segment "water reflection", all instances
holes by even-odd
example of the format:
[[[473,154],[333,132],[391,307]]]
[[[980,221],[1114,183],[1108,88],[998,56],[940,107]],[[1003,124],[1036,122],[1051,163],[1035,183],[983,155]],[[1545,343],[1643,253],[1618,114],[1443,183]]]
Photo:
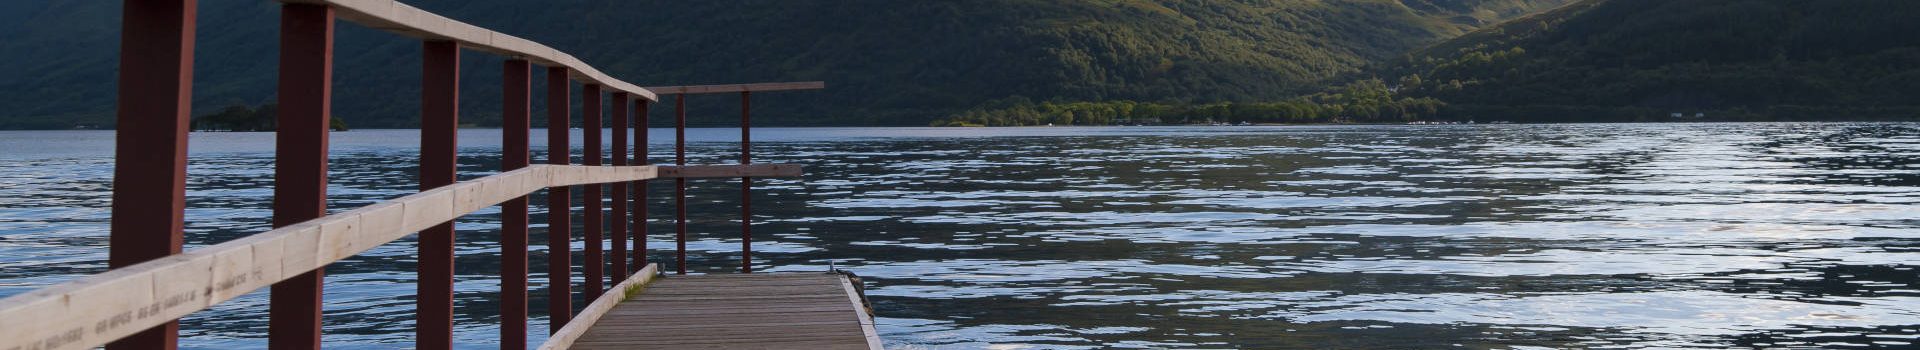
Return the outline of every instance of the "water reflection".
[[[886,340],[901,348],[1236,347],[1240,348],[1903,347],[1920,340],[1920,168],[1920,128],[1912,124],[1663,124],[1657,125],[932,129],[768,129],[755,132],[758,159],[809,165],[806,179],[768,179],[757,183],[755,256],[764,270],[816,271],[833,264],[866,275]],[[0,296],[102,270],[110,168],[110,133],[6,133],[0,145],[16,151],[0,156]],[[204,246],[266,229],[271,175],[270,134],[197,134],[190,183],[189,243]],[[347,348],[387,348],[411,343],[412,242],[402,240],[329,267],[326,345]],[[331,196],[336,209],[356,206],[412,191],[412,131],[359,131],[336,134]],[[496,331],[497,210],[462,219],[457,275],[458,342],[488,349]],[[692,270],[719,273],[737,264],[737,184],[700,180],[692,191]],[[255,293],[185,320],[185,347],[257,347],[263,344],[265,294]],[[496,172],[497,131],[463,130],[462,177]],[[731,162],[731,130],[693,131],[692,157],[705,162]],[[654,185],[652,242],[669,241],[668,188]],[[536,298],[546,277],[535,275]]]

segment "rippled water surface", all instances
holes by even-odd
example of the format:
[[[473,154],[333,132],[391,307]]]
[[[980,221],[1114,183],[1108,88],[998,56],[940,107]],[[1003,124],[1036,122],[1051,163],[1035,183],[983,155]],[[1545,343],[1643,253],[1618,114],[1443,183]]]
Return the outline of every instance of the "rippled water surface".
[[[938,129],[756,129],[757,159],[808,165],[806,178],[757,181],[755,257],[765,271],[823,271],[829,264],[865,275],[886,342],[897,348],[1431,348],[1914,347],[1920,336],[1920,124],[1652,124],[1602,125]],[[0,132],[0,295],[10,295],[104,270],[112,157],[110,132]],[[212,244],[268,229],[272,161],[270,133],[194,134],[187,239],[192,247]],[[414,248],[409,238],[328,267],[325,345],[347,349],[411,346]],[[330,200],[338,211],[409,193],[414,187],[414,130],[335,132]],[[497,211],[487,210],[460,220],[457,339],[465,347],[492,348],[497,330]],[[717,274],[738,266],[737,182],[699,180],[692,191],[691,270]],[[264,346],[266,292],[256,292],[183,321],[183,348],[250,348]],[[497,172],[498,130],[463,131],[462,177]],[[732,162],[734,129],[691,131],[696,162]],[[655,185],[651,242],[671,242],[668,191]],[[533,302],[536,330],[545,329],[541,299]],[[535,274],[534,296],[543,297],[545,276]],[[667,144],[655,144],[654,160],[668,159]],[[655,130],[654,141],[672,141],[667,130]],[[532,271],[545,271],[539,250]]]

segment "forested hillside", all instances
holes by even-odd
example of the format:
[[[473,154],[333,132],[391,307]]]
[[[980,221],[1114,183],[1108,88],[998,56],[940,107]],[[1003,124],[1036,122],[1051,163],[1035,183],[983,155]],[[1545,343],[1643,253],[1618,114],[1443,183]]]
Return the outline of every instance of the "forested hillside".
[[[544,42],[572,53],[607,72],[651,85],[800,80],[829,80],[829,91],[756,95],[756,110],[766,125],[916,125],[985,104],[1031,101],[1133,100],[1184,103],[1270,101],[1320,91],[1407,52],[1507,19],[1560,5],[1570,0],[1259,0],[1237,1],[1193,0],[828,0],[612,1],[414,0],[406,2],[454,18]],[[0,88],[0,128],[65,128],[81,125],[110,127],[120,2],[89,0],[9,0],[0,6]],[[269,1],[201,2],[194,108],[201,113],[272,102],[278,5]],[[356,128],[404,127],[416,124],[419,44],[384,33],[343,23],[337,41],[336,112]],[[498,58],[474,53],[463,62],[463,121],[481,126],[498,121]],[[722,124],[735,107],[723,98],[695,99],[695,124]]]
[[[1920,2],[1908,0],[1687,0],[1587,0],[1481,31],[1414,53],[1384,75],[1395,77],[1404,96],[1434,98],[1449,104],[1442,112],[1450,118],[1490,120],[1565,121],[1672,120],[1675,112],[1687,120],[1843,120],[1920,118],[1920,28]]]

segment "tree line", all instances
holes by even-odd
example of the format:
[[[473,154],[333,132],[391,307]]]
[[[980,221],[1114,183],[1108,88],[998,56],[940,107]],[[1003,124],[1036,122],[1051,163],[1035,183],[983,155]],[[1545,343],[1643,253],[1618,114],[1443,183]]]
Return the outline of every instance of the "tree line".
[[[1402,123],[1416,121],[1435,121],[1447,104],[1433,98],[1405,96],[1399,93],[1399,88],[1379,79],[1366,79],[1347,84],[1332,91],[1272,102],[1218,102],[1198,103],[1176,102],[1146,102],[1127,100],[1103,101],[1051,101],[1036,103],[1018,97],[997,101],[932,122],[932,126],[1151,125],[1207,124],[1212,123],[1275,123],[1298,124],[1347,123]]]
[[[277,130],[278,113],[276,104],[269,103],[258,107],[252,107],[244,105],[231,105],[216,112],[194,117],[191,121],[191,128],[195,131],[217,131],[260,132]],[[345,131],[349,130],[345,122],[336,116],[332,116],[329,120],[329,128],[334,131]]]

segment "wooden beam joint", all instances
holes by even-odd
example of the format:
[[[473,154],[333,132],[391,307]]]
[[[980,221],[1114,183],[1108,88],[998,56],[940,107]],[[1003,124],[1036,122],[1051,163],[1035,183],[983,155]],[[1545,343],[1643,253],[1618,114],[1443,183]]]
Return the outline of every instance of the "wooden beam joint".
[[[738,84],[682,86],[669,86],[649,87],[645,88],[658,94],[675,94],[680,95],[703,94],[783,91],[806,90],[818,90],[826,88],[826,83],[821,81],[812,81],[808,82],[788,82],[766,83]]]
[[[803,166],[795,164],[750,164],[746,165],[701,165],[679,166],[658,166],[659,178],[729,178],[752,177],[756,178],[767,177],[799,177],[803,175]]]

